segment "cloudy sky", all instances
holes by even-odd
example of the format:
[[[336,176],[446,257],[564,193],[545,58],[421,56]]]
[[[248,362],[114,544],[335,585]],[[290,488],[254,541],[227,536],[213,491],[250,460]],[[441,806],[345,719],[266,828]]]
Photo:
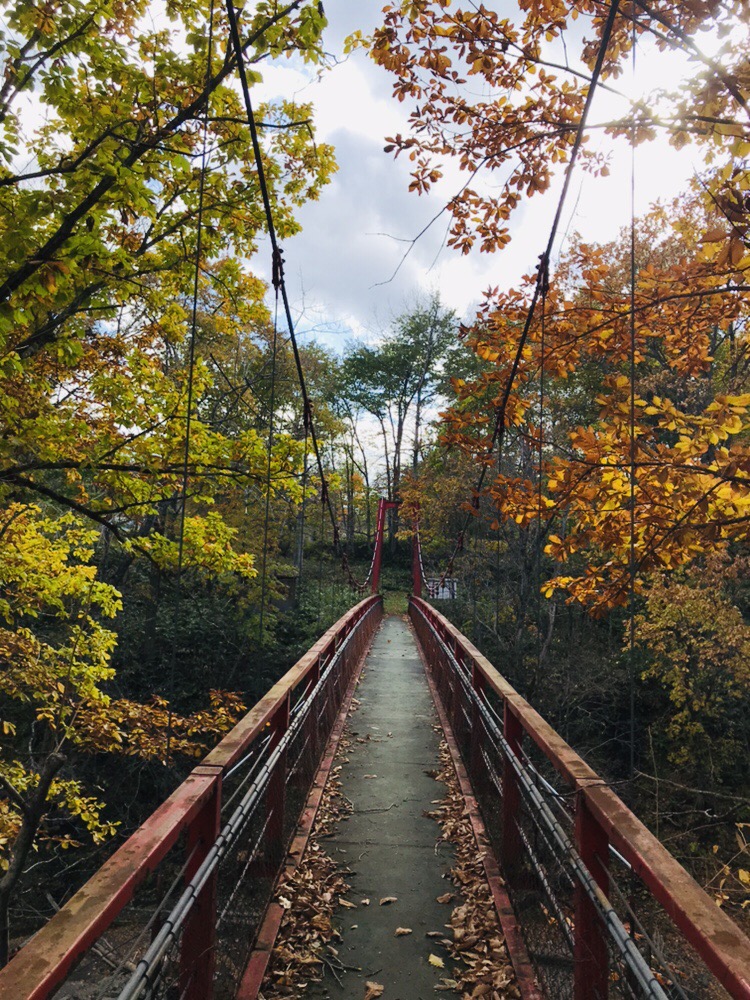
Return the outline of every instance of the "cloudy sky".
[[[357,28],[368,34],[380,21],[380,0],[325,0],[329,23],[325,48],[340,61],[319,80],[313,72],[289,61],[264,68],[264,82],[253,90],[254,101],[279,98],[313,101],[319,137],[335,146],[339,170],[318,201],[305,206],[299,214],[304,231],[286,244],[287,280],[301,331],[340,348],[352,336],[374,338],[419,295],[438,290],[445,303],[466,317],[489,285],[508,286],[533,268],[546,243],[558,196],[555,188],[519,209],[512,223],[513,241],[503,253],[461,255],[443,247],[447,217],[438,220],[402,260],[409,243],[433,218],[461,183],[455,171],[428,197],[408,193],[408,164],[383,152],[385,136],[407,131],[408,106],[391,99],[392,77],[370,62],[362,50],[346,58],[342,56],[344,39]],[[608,240],[629,220],[630,152],[622,143],[613,156],[611,177],[597,180],[579,172],[574,176],[560,231],[561,239],[577,230],[589,239]],[[637,149],[636,187],[639,211],[658,198],[676,194],[693,173],[693,153],[689,147],[678,154],[661,142]],[[638,88],[626,75],[617,82],[618,89],[647,96],[656,87],[673,85],[686,68],[676,57],[655,53],[643,42],[638,51]],[[592,124],[624,113],[624,104],[600,92],[589,116]],[[593,149],[607,141],[595,134]],[[265,271],[262,259],[256,266]]]

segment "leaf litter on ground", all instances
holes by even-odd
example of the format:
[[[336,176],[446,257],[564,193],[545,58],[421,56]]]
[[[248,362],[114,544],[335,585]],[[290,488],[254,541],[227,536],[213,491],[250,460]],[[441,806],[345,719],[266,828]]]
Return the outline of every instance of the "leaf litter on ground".
[[[357,908],[344,897],[350,887],[340,866],[322,847],[320,841],[330,836],[339,822],[349,817],[354,809],[342,792],[340,779],[341,763],[331,769],[322,797],[311,837],[299,866],[290,874],[283,869],[273,897],[283,906],[284,914],[258,1000],[280,1000],[284,998],[302,996],[309,982],[320,980],[326,968],[338,979],[345,968],[333,943],[340,936],[333,924],[333,917],[337,907]],[[351,733],[347,727],[339,743],[337,759],[351,746]],[[353,697],[350,713],[356,711],[360,703]]]
[[[455,851],[455,862],[450,873],[451,879],[459,891],[463,901],[453,908],[446,935],[428,931],[428,937],[441,936],[455,964],[452,976],[443,979],[435,990],[454,990],[465,1000],[481,997],[487,1000],[517,1000],[520,996],[510,962],[480,855],[447,744],[441,738],[440,751],[441,770],[436,778],[446,786],[446,795],[437,808],[429,813],[441,826],[441,840],[452,844]],[[449,903],[455,894],[447,893],[437,898],[439,902]]]

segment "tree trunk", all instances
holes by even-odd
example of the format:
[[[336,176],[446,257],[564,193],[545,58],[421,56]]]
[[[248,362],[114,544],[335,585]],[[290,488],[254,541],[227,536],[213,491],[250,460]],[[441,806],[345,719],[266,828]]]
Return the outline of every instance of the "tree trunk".
[[[60,753],[51,753],[46,759],[39,778],[39,783],[30,798],[24,799],[19,793],[11,794],[11,798],[21,810],[23,818],[21,827],[11,850],[8,868],[0,882],[0,969],[5,966],[9,959],[10,924],[9,911],[11,899],[21,877],[26,859],[33,846],[41,821],[45,815],[47,795],[53,779],[67,759]],[[13,792],[12,786],[6,786],[6,791]]]

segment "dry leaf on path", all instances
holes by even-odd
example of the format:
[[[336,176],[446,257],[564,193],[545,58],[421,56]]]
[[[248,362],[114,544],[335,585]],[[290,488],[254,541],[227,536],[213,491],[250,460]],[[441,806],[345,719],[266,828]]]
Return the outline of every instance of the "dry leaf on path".
[[[454,898],[454,893],[449,892],[435,898],[437,902],[443,904],[447,904],[451,902]]]
[[[381,898],[379,902],[380,906],[388,905],[397,901],[397,897],[393,896],[387,896]]]
[[[412,928],[397,927],[394,935],[398,937],[408,935],[413,933]]]
[[[442,959],[434,954],[430,954],[428,960],[431,965],[437,968],[444,968],[444,963]]]
[[[356,908],[356,905],[343,897],[338,897],[338,901],[341,906],[352,909]]]
[[[360,900],[361,905],[365,906],[369,906],[370,904],[370,899],[368,898],[364,898]]]
[[[374,1000],[382,995],[384,991],[384,986],[374,982],[367,981],[365,984],[365,991],[364,1000]]]

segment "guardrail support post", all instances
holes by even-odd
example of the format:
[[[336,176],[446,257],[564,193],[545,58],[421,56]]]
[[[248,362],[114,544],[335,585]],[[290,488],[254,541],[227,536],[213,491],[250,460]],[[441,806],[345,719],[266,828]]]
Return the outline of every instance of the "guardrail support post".
[[[287,765],[286,752],[283,752],[270,778],[266,798],[266,809],[271,815],[266,833],[266,842],[267,848],[265,852],[269,871],[275,874],[283,860]],[[288,694],[271,719],[271,752],[276,748],[289,728],[290,716],[290,698]]]
[[[412,535],[412,592],[415,597],[421,598],[422,594],[422,571],[419,547],[418,522],[414,520]]]
[[[211,1000],[213,992],[217,906],[217,874],[215,870],[199,894],[184,925],[180,949],[180,995],[188,1000]],[[221,768],[200,766],[192,773],[213,776],[214,780],[212,793],[188,828],[186,849],[188,857],[192,856],[185,873],[186,882],[192,878],[214,843],[220,831],[222,774]]]
[[[485,763],[482,756],[484,742],[482,718],[478,701],[474,701],[472,708],[472,723],[470,761],[471,777],[476,791],[481,799],[486,789],[486,780]],[[486,689],[484,678],[477,668],[476,664],[472,664],[472,686],[479,699]]]
[[[518,822],[518,818],[521,805],[521,796],[516,773],[511,762],[505,759],[503,767],[502,828],[501,853],[503,869],[510,880],[517,869],[521,851],[521,840]],[[512,752],[520,756],[523,733],[521,723],[511,710],[507,699],[504,703],[504,734]]]
[[[604,928],[597,912],[581,884],[577,880],[574,895],[575,924],[574,929],[574,1000],[606,1000],[608,994],[609,972],[609,960]],[[579,790],[576,805],[575,830],[576,846],[583,862],[592,874],[599,887],[606,893],[608,889],[606,866],[609,848],[607,835],[588,810],[583,794]]]

